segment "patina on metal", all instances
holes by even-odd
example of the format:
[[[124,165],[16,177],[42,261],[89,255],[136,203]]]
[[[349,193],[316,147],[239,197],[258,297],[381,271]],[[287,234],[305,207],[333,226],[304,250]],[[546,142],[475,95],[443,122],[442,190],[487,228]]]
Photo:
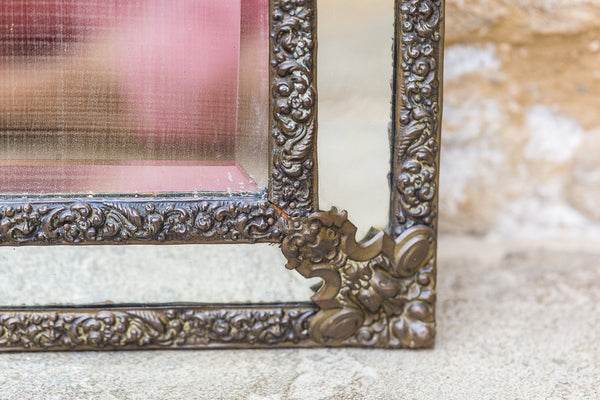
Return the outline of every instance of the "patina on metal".
[[[319,212],[293,222],[293,229],[283,242],[283,251],[288,261],[287,268],[296,270],[308,278],[318,277],[323,279],[323,284],[312,299],[320,309],[311,321],[309,329],[310,338],[320,344],[384,347],[430,347],[433,343],[435,324],[433,312],[435,300],[435,232],[429,226],[415,226],[406,230],[394,240],[383,231],[373,231],[368,239],[360,243],[355,241],[356,227],[348,220],[345,212],[339,213],[334,210],[327,213]]]
[[[74,307],[14,307],[0,309],[0,351],[155,349],[351,346],[389,348],[426,348],[434,345],[435,330],[436,234],[442,94],[442,75],[444,4],[443,0],[395,0],[394,68],[391,137],[391,209],[389,233],[373,230],[363,242],[356,242],[356,228],[342,211],[318,211],[317,193],[315,53],[316,43],[316,0],[271,0],[271,111],[270,180],[267,193],[243,194],[233,197],[212,195],[133,198],[122,195],[109,198],[3,197],[0,201],[0,245],[107,244],[236,243],[280,242],[289,268],[307,277],[320,277],[324,282],[309,303],[287,304],[212,305],[206,304],[102,305]]]

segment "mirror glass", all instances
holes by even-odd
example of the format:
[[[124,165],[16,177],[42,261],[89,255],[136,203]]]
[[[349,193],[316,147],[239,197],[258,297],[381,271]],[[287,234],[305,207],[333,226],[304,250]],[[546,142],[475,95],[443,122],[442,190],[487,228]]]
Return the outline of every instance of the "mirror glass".
[[[357,238],[362,239],[372,227],[383,228],[388,224],[390,191],[388,177],[390,170],[390,144],[387,131],[390,118],[390,81],[393,71],[391,46],[394,30],[394,0],[372,0],[366,1],[328,0],[319,2],[319,63],[318,67],[319,85],[319,131],[318,140],[319,162],[319,204],[321,209],[327,210],[334,206],[347,210],[351,221],[358,227]]]
[[[204,245],[145,246],[112,246],[0,247],[0,305],[16,306],[26,304],[87,304],[109,301],[117,303],[188,302],[268,302],[307,301],[314,292],[311,288],[320,282],[319,278],[306,279],[296,272],[285,269],[285,260],[278,246],[265,244],[245,245]],[[390,91],[389,82],[392,72],[390,45],[393,34],[393,0],[350,1],[346,0],[321,0],[319,4],[319,129],[318,142],[319,160],[320,208],[325,210],[334,205],[349,211],[350,218],[359,228],[358,237],[362,237],[371,226],[385,226],[388,212],[389,192],[387,177],[389,170],[389,148],[387,133]],[[252,52],[245,53],[242,45],[241,59],[257,54]],[[240,100],[240,104],[253,104],[247,100]],[[242,77],[248,71],[239,71]]]
[[[0,5],[0,192],[17,194],[201,192],[257,192],[266,187],[268,148],[268,110],[269,0],[1,0]]]
[[[243,245],[202,244],[198,245],[151,246],[71,246],[0,248],[0,264],[2,268],[2,278],[0,282],[0,306],[97,304],[102,303],[157,303],[174,302],[241,303],[254,302],[258,303],[307,301],[313,293],[311,287],[319,282],[318,278],[307,280],[299,274],[285,268],[285,259],[279,247],[265,244]]]

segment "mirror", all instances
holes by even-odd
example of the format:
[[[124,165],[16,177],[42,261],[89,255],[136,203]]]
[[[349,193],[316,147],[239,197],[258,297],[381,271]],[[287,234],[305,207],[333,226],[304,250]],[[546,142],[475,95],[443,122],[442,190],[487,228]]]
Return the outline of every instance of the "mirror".
[[[443,0],[433,0],[422,7],[409,0],[395,0],[392,118],[388,137],[380,124],[384,114],[374,105],[382,90],[369,75],[385,75],[387,69],[377,67],[361,73],[351,57],[336,56],[343,35],[353,57],[357,42],[365,45],[374,59],[383,54],[367,43],[364,17],[353,20],[344,14],[350,7],[333,1],[326,18],[344,25],[329,30],[336,44],[323,46],[334,59],[324,78],[341,83],[325,85],[324,125],[345,135],[322,141],[324,165],[332,170],[321,183],[327,186],[323,193],[340,208],[346,205],[333,188],[343,188],[343,197],[368,199],[361,212],[380,226],[388,218],[388,229],[370,229],[364,243],[347,213],[337,210],[323,211],[318,202],[316,59],[316,1],[310,0],[9,0],[0,3],[0,194],[0,245],[6,246],[0,260],[7,266],[0,289],[0,351],[354,346],[384,348],[431,348],[434,337],[438,157],[441,110],[441,66],[443,42]],[[360,81],[357,75],[365,75],[368,96],[348,93]],[[380,175],[381,189],[358,189],[361,178],[377,185],[374,175]],[[362,3],[361,15],[380,9],[371,3]],[[389,48],[388,30],[370,27],[386,38],[385,49]],[[360,202],[348,201],[349,208],[360,210]],[[390,149],[376,147],[390,137]],[[368,222],[358,220],[364,234]],[[359,162],[362,156],[378,162]],[[327,99],[327,88],[335,94]]]
[[[18,263],[20,267],[5,270],[0,281],[0,304],[15,306],[25,304],[91,304],[109,301],[116,303],[151,303],[195,301],[216,303],[235,302],[297,302],[307,300],[314,292],[309,288],[319,283],[317,278],[307,279],[284,268],[286,260],[276,246],[260,245],[229,245],[225,248],[219,245],[163,246],[100,246],[79,248],[73,247],[23,248],[0,248],[0,265],[14,265]],[[323,210],[342,203],[359,229],[357,237],[363,237],[370,226],[385,226],[388,211],[385,205],[390,193],[386,183],[388,169],[386,128],[389,111],[389,77],[392,73],[389,61],[389,40],[393,33],[392,17],[387,2],[377,0],[368,7],[372,14],[367,18],[352,8],[339,10],[339,4],[322,2],[319,9],[321,18],[319,29],[320,61],[319,119],[321,131],[318,146],[320,165],[320,202]],[[342,77],[337,67],[339,61],[351,64],[356,54],[372,55],[370,62],[355,62],[352,69],[344,70]],[[342,149],[337,144],[350,137],[353,144]],[[350,80],[356,83],[353,88],[347,88],[345,83]],[[364,31],[353,29],[361,20]],[[383,205],[373,210],[370,201]],[[354,110],[347,116],[342,110]],[[254,280],[256,276],[269,278]],[[366,39],[362,31],[368,32]]]
[[[0,284],[0,306],[44,305],[109,304],[141,304],[185,302],[218,303],[268,303],[305,301],[314,293],[310,287],[318,283],[318,279],[308,280],[283,268],[285,260],[279,248],[265,244],[250,245],[199,245],[167,246],[95,246],[82,248],[61,246],[37,248],[0,248],[0,266],[18,265],[18,268],[3,268]],[[257,276],[269,278],[253,279]]]
[[[269,75],[269,0],[138,0],[116,1],[79,0],[4,0],[0,6],[0,177],[0,192],[7,194],[74,194],[184,192],[259,192],[267,187]]]
[[[318,139],[319,162],[320,208],[326,210],[341,204],[347,210],[358,230],[357,237],[363,238],[371,227],[383,227],[388,223],[389,213],[388,205],[390,196],[388,180],[389,168],[389,137],[385,134],[389,121],[390,107],[389,103],[390,91],[389,78],[394,74],[390,58],[390,45],[394,27],[394,17],[389,12],[392,6],[389,0],[371,0],[367,2],[353,2],[352,6],[344,7],[341,0],[330,0],[319,3],[319,128],[321,133]]]

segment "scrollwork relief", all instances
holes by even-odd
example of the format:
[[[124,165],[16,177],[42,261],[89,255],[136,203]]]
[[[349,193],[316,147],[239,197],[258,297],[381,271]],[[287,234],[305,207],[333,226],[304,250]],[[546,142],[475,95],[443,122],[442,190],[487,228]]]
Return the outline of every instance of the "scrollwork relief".
[[[311,339],[326,345],[347,345],[385,347],[405,347],[418,348],[432,346],[435,333],[434,311],[435,295],[435,233],[431,228],[424,226],[415,226],[407,230],[395,240],[382,231],[374,232],[365,242],[357,243],[355,239],[356,227],[348,220],[345,212],[340,213],[334,212],[317,212],[306,218],[291,221],[290,234],[283,240],[283,251],[288,261],[287,267],[297,271],[307,278],[319,277],[323,279],[323,285],[311,299],[321,308],[310,324]]]
[[[389,233],[373,230],[364,242],[356,243],[356,228],[343,212],[318,212],[316,166],[316,88],[315,75],[316,17],[314,0],[271,0],[271,112],[270,179],[268,193],[209,198],[184,198],[180,197],[47,199],[8,198],[0,199],[0,245],[124,243],[242,243],[265,242],[281,243],[288,267],[308,278],[319,277],[323,282],[309,304],[276,305],[162,305],[109,307],[0,309],[0,351],[27,350],[79,350],[169,348],[357,346],[403,348],[432,347],[435,334],[435,261],[442,81],[441,70],[443,39],[443,0],[396,0],[394,103],[392,127],[391,213]]]
[[[315,9],[312,0],[275,0],[272,18],[272,59],[271,63],[272,85],[272,163],[270,201],[291,216],[317,210],[316,183],[315,175],[316,171],[316,93],[314,80],[316,27],[315,22]]]
[[[442,84],[441,67],[443,43],[443,0],[397,0],[396,4],[398,17],[396,23],[395,66],[396,70],[393,133],[392,142],[393,148],[391,230],[395,236],[416,225],[423,225],[434,227],[437,216],[437,205]]]
[[[230,241],[237,242],[279,241],[281,236],[281,231],[278,225],[279,214],[267,201],[241,200],[193,200],[186,202],[174,202],[166,199],[153,201],[135,200],[124,201],[120,200],[99,200],[47,203],[16,203],[8,202],[0,203],[0,243],[17,245],[32,244],[57,244],[110,243],[185,242],[189,243]]]
[[[18,311],[0,311],[0,351],[21,350],[79,350],[92,349],[96,350],[162,348],[243,347],[286,346],[302,344],[308,342],[308,322],[316,311],[311,307],[274,306],[270,307],[241,307],[229,306],[220,308],[199,306],[195,307],[177,307],[151,310],[140,308],[93,310],[52,310],[36,312]]]

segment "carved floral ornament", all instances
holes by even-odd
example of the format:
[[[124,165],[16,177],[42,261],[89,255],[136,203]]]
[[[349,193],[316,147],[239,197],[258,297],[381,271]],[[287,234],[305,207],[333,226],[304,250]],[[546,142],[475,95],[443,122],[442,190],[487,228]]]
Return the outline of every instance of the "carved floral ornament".
[[[266,308],[256,307],[234,307],[199,306],[195,307],[130,308],[69,310],[55,309],[34,312],[15,310],[0,313],[0,349],[41,350],[90,350],[113,349],[169,348],[236,347],[259,347],[297,344],[307,340],[307,321],[314,313],[313,308],[291,307]]]
[[[185,202],[173,202],[166,199],[151,201],[129,201],[125,202],[115,199],[111,201],[65,202],[15,204],[7,203],[0,206],[0,243],[16,245],[33,244],[69,244],[110,242],[115,243],[182,242],[193,243],[224,241],[247,242],[272,241],[282,237],[278,224],[279,213],[266,201],[254,202],[242,199],[212,200],[196,200]]]
[[[293,222],[292,233],[284,239],[282,249],[288,261],[287,268],[296,270],[307,278],[319,277],[323,279],[323,284],[312,299],[319,307],[319,311],[310,323],[310,336],[316,342],[328,345],[347,344],[389,347],[426,347],[432,345],[434,334],[435,273],[435,232],[427,226],[412,227],[394,240],[383,231],[373,232],[369,239],[360,243],[355,241],[356,228],[347,218],[347,213],[333,210],[328,213],[318,212],[305,219]]]
[[[272,153],[271,187],[269,199],[272,203],[290,215],[299,215],[298,210],[315,211],[318,203],[315,188],[316,146],[315,118],[316,108],[316,94],[314,78],[315,60],[314,56],[315,42],[315,10],[311,0],[280,0],[275,2],[271,39],[273,43],[271,64],[272,72]]]
[[[439,151],[441,119],[441,95],[442,87],[441,66],[443,47],[443,14],[444,4],[442,0],[408,0],[397,2],[397,12],[401,20],[396,27],[396,60],[397,76],[395,87],[396,112],[394,121],[392,173],[392,217],[390,223],[394,234],[399,234],[402,230],[417,224],[434,226],[437,219],[437,188],[439,164]]]
[[[314,0],[271,0],[271,149],[269,190],[258,198],[247,195],[236,197],[61,199],[0,199],[0,245],[120,243],[244,243],[267,242],[280,244],[289,268],[308,278],[319,277],[323,283],[309,302],[300,304],[105,306],[25,308],[0,308],[0,351],[173,348],[357,346],[391,348],[420,348],[433,346],[435,330],[436,233],[441,109],[441,66],[443,47],[443,0],[397,0],[394,55],[393,116],[391,127],[391,209],[389,233],[373,230],[364,242],[356,242],[356,228],[344,213],[318,211],[316,184],[316,111],[315,62],[316,33]]]
[[[432,346],[435,333],[434,310],[435,298],[435,234],[431,228],[423,226],[413,227],[394,240],[383,231],[375,232],[365,242],[357,243],[355,239],[356,228],[347,218],[346,213],[318,212],[308,217],[289,220],[289,231],[281,247],[288,261],[287,268],[296,270],[307,278],[318,277],[323,278],[323,284],[312,298],[313,305],[247,306],[212,306],[204,305],[151,308],[67,309],[57,308],[32,312],[24,309],[0,310],[0,350],[156,348],[241,347],[334,345],[419,348]]]

